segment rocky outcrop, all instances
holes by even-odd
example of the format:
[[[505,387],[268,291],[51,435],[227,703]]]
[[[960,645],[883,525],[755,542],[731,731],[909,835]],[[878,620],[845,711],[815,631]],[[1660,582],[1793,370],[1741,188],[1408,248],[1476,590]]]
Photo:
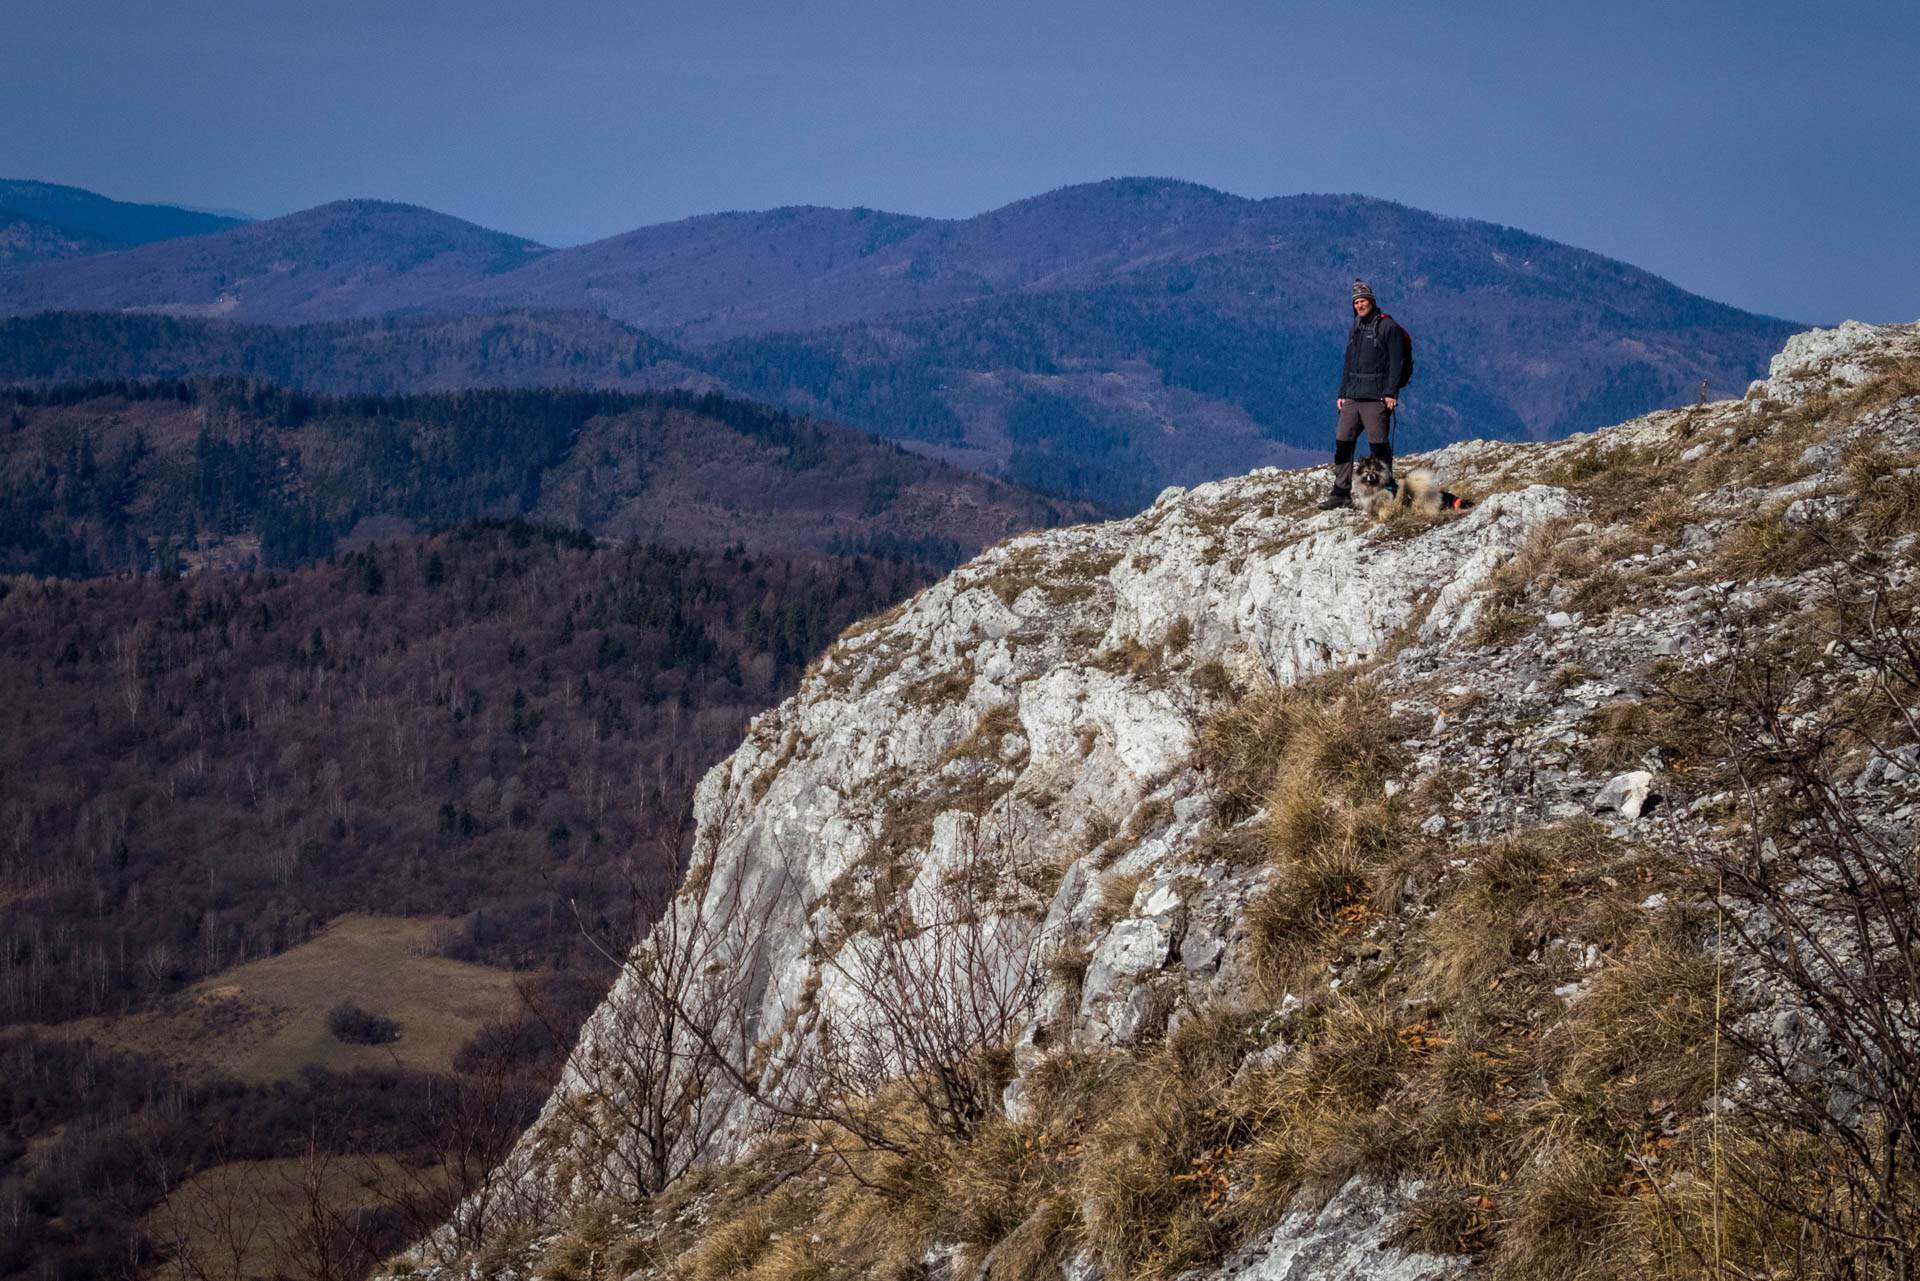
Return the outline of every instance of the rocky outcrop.
[[[1920,326],[1848,327],[1796,337],[1746,400],[1659,414],[1547,447],[1467,441],[1423,460],[1481,504],[1444,523],[1372,523],[1353,511],[1317,512],[1325,472],[1266,471],[1165,494],[1131,520],[1020,536],[991,549],[889,615],[854,628],[821,659],[796,696],[754,721],[742,746],[701,782],[693,885],[714,917],[741,906],[760,927],[737,965],[751,974],[748,1036],[775,1065],[830,1021],[863,1017],[845,958],[879,943],[859,908],[881,880],[930,905],[988,839],[1012,871],[985,895],[1010,944],[1001,950],[1043,985],[1021,1021],[1008,1113],[1021,1114],[1030,1070],[1064,1045],[1096,1053],[1155,1042],[1193,1012],[1248,997],[1246,906],[1273,873],[1221,855],[1222,814],[1192,758],[1203,722],[1235,692],[1366,662],[1404,727],[1411,769],[1390,788],[1431,797],[1422,830],[1465,843],[1587,815],[1624,837],[1678,847],[1698,836],[1700,812],[1723,798],[1693,796],[1659,753],[1611,762],[1581,747],[1599,713],[1645,695],[1650,670],[1714,657],[1761,599],[1795,591],[1791,575],[1719,580],[1710,572],[1728,532],[1760,511],[1790,522],[1831,518],[1849,443],[1869,434],[1891,454],[1920,448],[1920,398],[1909,395],[1844,426],[1774,472],[1744,464],[1763,407],[1845,393],[1920,350]],[[1292,1213],[1204,1276],[1209,1280],[1454,1276],[1461,1259],[1399,1253],[1384,1227],[1408,1194],[1361,1180]],[[1669,468],[1725,457],[1710,488],[1687,496],[1664,541],[1619,526],[1602,503],[1569,487],[1598,462],[1630,454]],[[592,1076],[596,1042],[619,1033],[622,986],[587,1027],[563,1093],[607,1088]],[[1534,574],[1517,600],[1497,571],[1545,548],[1581,570],[1556,583]],[[552,1182],[561,1138],[545,1123],[522,1146],[523,1179]],[[1569,1001],[1606,958],[1574,947]],[[743,1155],[756,1135],[736,1122],[714,1158]],[[1910,773],[1911,760],[1883,760],[1868,770]]]

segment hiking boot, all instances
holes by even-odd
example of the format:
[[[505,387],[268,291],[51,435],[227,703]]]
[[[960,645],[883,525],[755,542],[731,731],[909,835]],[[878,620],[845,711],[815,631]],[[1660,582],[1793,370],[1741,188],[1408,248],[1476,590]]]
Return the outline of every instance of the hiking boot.
[[[1330,494],[1318,504],[1318,508],[1323,511],[1350,508],[1352,504],[1350,493],[1342,493],[1337,491]]]

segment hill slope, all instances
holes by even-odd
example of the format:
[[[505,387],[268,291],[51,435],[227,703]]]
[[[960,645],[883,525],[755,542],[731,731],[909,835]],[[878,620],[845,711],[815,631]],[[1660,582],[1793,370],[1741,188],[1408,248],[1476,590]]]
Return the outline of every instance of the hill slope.
[[[574,1026],[608,979],[600,948],[645,924],[674,883],[687,788],[736,740],[746,719],[794,687],[807,664],[849,620],[889,606],[931,578],[925,566],[869,558],[598,545],[578,532],[496,521],[380,545],[288,573],[157,575],[68,583],[0,575],[0,812],[8,832],[0,857],[0,1277],[151,1275],[163,1251],[186,1273],[190,1240],[260,1253],[274,1230],[256,1197],[294,1191],[299,1174],[254,1163],[305,1154],[333,1172],[319,1187],[354,1223],[328,1246],[333,1276],[363,1275],[368,1261],[408,1239],[405,1218],[474,1185],[476,1155],[529,1120],[535,1081],[516,1079]],[[221,1165],[244,1182],[190,1233],[142,1216],[158,1202],[186,1215],[182,1181]],[[344,998],[401,1021],[399,1043],[351,1044],[327,1033],[328,1013]],[[320,1247],[296,1236],[247,1273],[302,1275]],[[390,1179],[395,1154],[414,1174]]]
[[[254,383],[191,381],[69,387],[0,395],[0,572],[77,575],[189,565],[289,565],[328,555],[345,536],[392,538],[428,524],[485,516],[527,516],[606,536],[710,547],[741,544],[756,550],[876,551],[944,565],[1018,530],[1083,518],[1090,510],[918,457],[860,433],[715,395],[493,390],[393,398],[316,396]]]
[[[119,247],[115,243],[50,223],[17,215],[0,208],[0,273],[38,263],[56,261],[98,253]]]
[[[1816,1251],[1804,1275],[1897,1275],[1920,1245],[1920,1213],[1848,1190],[1920,1176],[1913,1150],[1873,1138],[1906,1124],[1920,1056],[1879,1030],[1909,1018],[1912,860],[1920,608],[1911,554],[1920,523],[1920,326],[1851,327],[1796,336],[1751,399],[1662,412],[1559,445],[1457,444],[1424,460],[1481,503],[1465,514],[1302,512],[1326,473],[1257,474],[1168,495],[1131,520],[1039,534],[997,547],[887,616],[851,630],[700,786],[694,864],[680,899],[587,1026],[564,1081],[510,1166],[526,1198],[497,1200],[491,1253],[419,1248],[434,1276],[518,1276],[590,1256],[673,1275],[860,1276],[925,1265],[953,1275],[1161,1277],[1707,1277]],[[665,1129],[636,1127],[649,1097],[622,1059],[667,1013],[699,1021],[679,1068],[728,1100]],[[659,1141],[711,1166],[662,1196],[620,1146]],[[690,956],[704,981],[674,983]]]
[[[629,391],[666,387],[711,390],[718,381],[682,362],[672,348],[637,329],[593,312],[543,312],[413,315],[296,326],[275,326],[150,314],[49,312],[0,320],[0,385],[42,387],[100,380],[131,381],[202,376],[243,378],[320,393],[389,395],[477,388],[592,387]]]
[[[103,247],[124,247],[175,238],[204,235],[240,225],[247,220],[169,206],[117,201],[80,188],[27,180],[0,179],[0,219],[17,218],[56,227],[79,241]],[[10,265],[0,258],[0,269]]]
[[[0,308],[12,314],[49,310],[143,309],[183,315],[231,316],[236,319],[289,321],[342,319],[410,309],[486,277],[520,267],[544,249],[530,241],[496,232],[418,207],[371,200],[344,200],[281,218],[242,224],[208,235],[144,245],[115,254],[32,267],[0,281]]]

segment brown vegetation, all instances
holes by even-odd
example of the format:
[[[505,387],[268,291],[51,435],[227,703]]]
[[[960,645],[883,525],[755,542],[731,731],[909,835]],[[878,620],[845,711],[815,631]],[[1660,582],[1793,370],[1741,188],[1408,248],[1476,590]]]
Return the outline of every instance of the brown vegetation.
[[[1014,529],[1055,525],[1091,514],[1090,507],[1051,499],[903,451],[862,433],[718,395],[493,389],[429,395],[332,397],[238,380],[196,379],[0,391],[0,571],[70,576],[184,567],[287,567],[437,523],[511,515],[564,524],[601,536],[713,548],[739,543],[754,551],[898,555],[947,567]]]
[[[575,534],[514,523],[460,527],[428,539],[376,546],[289,574],[157,576],[76,583],[0,578],[0,775],[7,785],[0,806],[0,1022],[63,1023],[60,1035],[87,1036],[174,1064],[266,1081],[301,1079],[322,1111],[353,1095],[333,1068],[449,1072],[463,1040],[544,1047],[541,1073],[608,977],[571,906],[597,934],[634,928],[633,878],[673,884],[678,863],[641,857],[655,832],[679,830],[688,783],[737,740],[744,722],[795,684],[806,662],[843,626],[924,584],[928,572],[904,562],[603,547]],[[146,1173],[112,1193],[122,1212],[88,1218],[105,1184],[26,1136],[60,1126],[55,1104],[32,1094],[0,1117],[0,1188],[39,1190],[0,1254],[35,1268],[62,1258],[141,1257],[139,1214],[159,1188]],[[463,961],[570,970],[588,982],[537,1034],[496,1018],[511,982]],[[344,996],[398,1020],[402,1037],[389,1046],[345,1046],[326,1033],[325,1013]],[[315,967],[285,953],[306,943],[320,957],[328,921],[355,911],[433,917],[380,944],[373,917],[343,922],[356,946]],[[265,1124],[263,1141],[169,1156],[174,1178],[228,1159],[292,1159],[289,1134]],[[394,1138],[339,1139],[323,1126],[321,1155],[370,1154]],[[436,1174],[406,1196],[443,1214],[447,1176]],[[203,1095],[169,1086],[186,1127],[203,1115]],[[510,1139],[528,1116],[523,1099],[488,1120]],[[153,1124],[149,1103],[130,1100],[124,1125]],[[128,1144],[127,1132],[103,1121],[98,1142]],[[497,1147],[460,1168],[490,1172]],[[440,1125],[443,1109],[414,1109],[421,1124]],[[48,1234],[49,1217],[89,1226]],[[530,1099],[551,1079],[527,1077]]]

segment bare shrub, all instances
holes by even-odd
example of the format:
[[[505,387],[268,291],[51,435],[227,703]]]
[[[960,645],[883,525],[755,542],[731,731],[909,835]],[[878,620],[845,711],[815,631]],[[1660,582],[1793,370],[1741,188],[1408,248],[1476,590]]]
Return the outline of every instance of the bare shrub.
[[[394,1020],[384,1015],[366,1010],[351,1000],[345,1000],[335,1005],[329,1012],[326,1021],[329,1032],[337,1041],[349,1044],[378,1045],[397,1041],[400,1036],[400,1025]]]
[[[576,1196],[653,1197],[675,1183],[708,1153],[738,1096],[726,1089],[726,1061],[745,1059],[751,964],[763,924],[753,918],[741,877],[714,885],[709,864],[697,864],[676,895],[670,879],[629,861],[625,871],[634,903],[633,919],[654,921],[642,940],[616,953],[611,940],[595,942],[622,967],[613,989],[584,1031],[538,1133],[540,1144],[572,1157],[564,1162],[577,1173]],[[684,831],[656,844],[651,855],[671,867],[678,863]]]
[[[660,1007],[671,1011],[699,1046],[701,1070],[716,1072],[771,1119],[806,1126],[823,1147],[838,1154],[841,1169],[862,1181],[860,1153],[930,1158],[950,1142],[965,1141],[995,1113],[1012,1071],[1011,1040],[1034,1005],[1045,972],[1037,956],[1039,926],[1001,894],[1018,884],[1024,838],[1010,800],[968,820],[947,862],[931,876],[876,875],[858,906],[862,929],[842,937],[811,936],[820,969],[789,1025],[755,1047],[744,1043],[746,982],[760,941],[764,903],[747,912],[732,889],[733,905],[700,928],[711,930],[725,918],[719,949],[701,949],[685,985],[674,986],[671,967],[629,968]],[[775,894],[789,894],[804,880],[789,868]],[[729,975],[723,1000],[716,996],[715,975]]]
[[[815,1010],[786,1056],[777,1088],[758,1097],[788,1116],[829,1123],[871,1149],[906,1153],[946,1139],[965,1139],[998,1110],[1000,1095],[1011,1075],[1010,1042],[1038,996],[1043,970],[1037,962],[1038,926],[1010,904],[997,901],[1002,887],[1017,885],[1022,839],[1014,805],[1006,801],[967,821],[949,863],[933,878],[922,875],[904,889],[882,877],[866,904],[866,927],[838,948],[822,949],[822,990]]]
[[[1723,1031],[1748,1062],[1741,1106],[1772,1139],[1730,1166],[1748,1198],[1744,1212],[1777,1253],[1797,1260],[1795,1275],[1910,1278],[1920,1253],[1920,875],[1912,824],[1891,818],[1861,769],[1919,744],[1920,630],[1913,592],[1872,567],[1836,568],[1820,611],[1826,627],[1809,635],[1743,642],[1695,704],[1718,728],[1720,765],[1737,784],[1745,812],[1744,839],[1703,852],[1729,937],[1761,1010],[1733,1009]]]

